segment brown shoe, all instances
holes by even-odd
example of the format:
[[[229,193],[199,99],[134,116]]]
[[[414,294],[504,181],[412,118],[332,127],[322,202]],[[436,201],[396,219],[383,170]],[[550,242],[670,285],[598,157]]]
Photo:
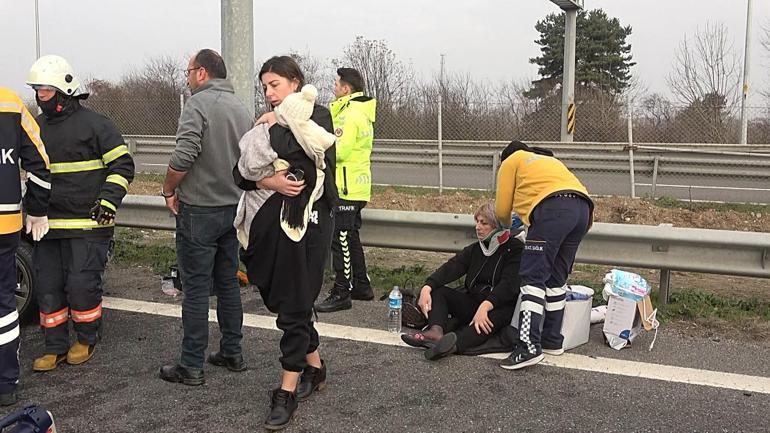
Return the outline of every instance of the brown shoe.
[[[61,363],[67,358],[67,354],[46,354],[34,360],[33,365],[33,371],[43,372],[44,371],[49,371],[53,370]]]
[[[71,365],[78,365],[86,362],[92,358],[95,346],[81,343],[78,341],[73,344],[68,352],[66,356],[67,363]]]

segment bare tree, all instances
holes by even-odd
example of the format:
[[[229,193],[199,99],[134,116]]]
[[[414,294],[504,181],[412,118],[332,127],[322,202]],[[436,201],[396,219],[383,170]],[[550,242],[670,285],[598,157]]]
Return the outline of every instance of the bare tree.
[[[351,67],[357,69],[362,75],[365,81],[366,93],[378,100],[378,104],[381,109],[392,109],[405,102],[406,97],[412,94],[412,87],[414,83],[415,75],[411,65],[402,63],[384,40],[370,40],[358,35],[355,40],[343,50],[342,58],[331,61],[335,67]]]
[[[679,114],[677,123],[679,128],[686,129],[690,138],[704,142],[726,142],[736,135],[734,117],[739,101],[739,82],[740,70],[738,57],[729,38],[725,24],[708,24],[700,30],[691,38],[685,38],[676,52],[672,71],[667,80],[676,101],[686,106]]]
[[[677,102],[689,106],[695,103],[704,101],[708,95],[719,95],[730,107],[738,102],[739,64],[739,59],[729,39],[727,27],[723,24],[715,24],[709,23],[690,38],[686,37],[680,44],[675,54],[673,70],[667,78],[667,82]]]

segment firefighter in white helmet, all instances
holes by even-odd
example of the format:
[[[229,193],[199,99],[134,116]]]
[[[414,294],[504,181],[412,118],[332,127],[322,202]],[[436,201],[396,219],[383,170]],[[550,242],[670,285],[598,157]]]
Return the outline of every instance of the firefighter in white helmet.
[[[134,162],[121,135],[112,120],[81,105],[89,94],[79,92],[81,84],[69,63],[61,56],[45,55],[32,64],[26,83],[35,90],[37,103],[43,113],[37,118],[50,160],[51,182],[49,217],[50,231],[44,239],[36,244],[34,251],[35,268],[39,270],[36,282],[41,325],[45,331],[45,353],[34,361],[33,371],[50,371],[65,360],[70,364],[81,364],[89,360],[100,337],[102,314],[102,278],[113,233],[115,215],[134,175]],[[76,338],[70,347],[68,325],[70,317],[73,321]]]

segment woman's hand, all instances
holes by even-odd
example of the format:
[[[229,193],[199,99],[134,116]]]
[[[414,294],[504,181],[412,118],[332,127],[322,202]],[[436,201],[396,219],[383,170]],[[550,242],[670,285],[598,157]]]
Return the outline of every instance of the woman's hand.
[[[493,309],[493,304],[485,300],[480,305],[470,324],[474,326],[477,334],[485,333],[483,334],[491,334],[493,330],[493,324],[488,316],[488,312]]]
[[[265,189],[274,191],[289,197],[294,197],[301,193],[305,186],[305,180],[293,181],[286,177],[286,170],[282,170],[277,172],[272,176],[264,178],[256,183],[260,189]]]
[[[268,124],[268,127],[272,127],[277,121],[276,117],[275,112],[271,111],[267,112],[262,115],[256,120],[255,125],[264,124],[264,123]]]
[[[418,305],[421,310],[426,318],[428,318],[428,314],[432,307],[431,287],[425,284],[420,291],[420,295],[418,301]]]

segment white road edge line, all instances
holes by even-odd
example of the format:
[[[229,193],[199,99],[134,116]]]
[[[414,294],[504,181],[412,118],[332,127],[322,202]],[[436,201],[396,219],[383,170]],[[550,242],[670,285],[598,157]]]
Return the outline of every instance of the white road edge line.
[[[766,394],[770,394],[770,378],[723,372],[665,365],[564,353],[559,357],[547,356],[541,364],[554,367],[672,382],[729,389]],[[385,331],[366,328],[361,328],[325,323],[316,323],[316,328],[320,335],[324,337],[395,346],[410,347],[401,341],[399,336]],[[116,310],[180,318],[182,306],[109,297],[104,297],[103,304],[105,308]],[[243,325],[248,327],[272,330],[276,330],[275,317],[245,313]],[[489,354],[482,357],[500,360],[505,358],[506,354]],[[209,309],[209,321],[216,323],[216,310]]]

